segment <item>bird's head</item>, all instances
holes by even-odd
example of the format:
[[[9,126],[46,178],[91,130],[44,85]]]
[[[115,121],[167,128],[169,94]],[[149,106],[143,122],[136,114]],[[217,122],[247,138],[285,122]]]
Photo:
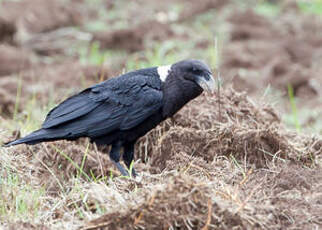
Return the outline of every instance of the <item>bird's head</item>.
[[[212,75],[212,73],[210,69],[204,62],[197,60],[192,60],[188,59],[190,60],[184,60],[176,63],[172,65],[158,67],[158,72],[162,81],[166,81],[168,75],[172,72],[178,77],[179,77],[184,81],[188,81],[192,82],[202,88],[202,89],[212,93],[215,91],[215,81]]]

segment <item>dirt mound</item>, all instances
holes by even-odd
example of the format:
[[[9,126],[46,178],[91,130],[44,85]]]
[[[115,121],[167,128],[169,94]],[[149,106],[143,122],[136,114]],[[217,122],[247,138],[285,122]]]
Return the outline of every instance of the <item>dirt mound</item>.
[[[174,227],[188,229],[230,229],[234,228],[249,229],[289,229],[319,226],[321,221],[318,213],[322,210],[322,204],[318,201],[321,197],[321,168],[311,169],[292,164],[282,164],[277,167],[272,167],[268,170],[250,170],[243,176],[236,170],[224,166],[224,161],[217,159],[216,163],[201,165],[194,161],[190,166],[194,171],[189,169],[174,175],[167,173],[163,179],[158,176],[154,178],[154,183],[148,179],[139,185],[141,193],[129,194],[119,189],[114,192],[112,188],[107,189],[112,197],[118,193],[124,194],[114,203],[127,203],[120,209],[116,206],[110,209],[109,213],[89,222],[81,229],[154,229]],[[127,181],[119,182],[124,187],[128,187],[131,183]],[[113,207],[113,200],[109,199],[108,207]],[[93,200],[98,200],[100,196],[94,196]],[[202,176],[206,173],[207,177]]]
[[[290,148],[287,144],[290,144],[279,133],[278,135],[277,127],[262,127],[262,129],[252,129],[233,125],[231,126],[221,127],[216,130],[198,131],[194,129],[172,128],[164,135],[161,141],[161,145],[158,150],[154,153],[152,165],[157,166],[161,171],[167,166],[167,160],[172,160],[172,158],[176,156],[176,153],[189,153],[193,156],[200,157],[205,160],[206,163],[212,161],[217,155],[222,156],[233,157],[239,161],[244,159],[248,165],[253,165],[258,168],[267,167],[267,164],[275,160],[278,161],[287,157],[286,152],[289,154],[294,154],[295,150]]]
[[[212,198],[210,186],[188,177],[179,176],[170,179],[166,186],[156,189],[149,193],[144,197],[144,202],[135,207],[129,208],[126,213],[115,212],[110,214],[105,215],[97,219],[92,221],[82,229],[122,229],[126,228],[131,229],[166,229],[170,228],[197,229],[206,229],[210,228],[227,229],[234,227],[247,228],[248,223],[245,223],[241,216],[233,213],[229,210],[223,207]]]
[[[263,170],[249,171],[244,176],[238,175],[238,171],[224,166],[223,160],[217,160],[217,164],[210,163],[203,166],[196,164],[191,165],[195,170],[186,170],[180,174],[166,174],[164,180],[157,176],[157,182],[144,181],[140,186],[142,192],[132,194],[122,193],[127,205],[120,210],[114,207],[109,213],[91,221],[81,229],[125,229],[150,229],[169,228],[174,227],[188,229],[230,229],[234,228],[249,229],[288,229],[318,226],[321,222],[318,213],[322,210],[322,205],[317,201],[321,196],[319,189],[321,185],[321,168],[309,169],[298,165],[288,164],[283,164],[278,167],[272,167],[271,171]],[[122,181],[123,186],[127,187],[131,183]],[[206,172],[210,176],[204,177],[202,171]],[[111,195],[118,192],[109,190]],[[110,208],[114,204],[108,204]]]
[[[295,96],[309,95],[314,96],[318,95],[321,90],[319,86],[312,82],[320,79],[319,72],[318,61],[322,54],[321,46],[322,42],[321,36],[319,35],[322,28],[322,24],[318,19],[313,16],[304,16],[299,18],[294,14],[290,13],[281,15],[273,21],[256,14],[251,9],[244,12],[235,13],[229,19],[231,26],[231,41],[224,51],[223,55],[224,59],[223,66],[225,72],[225,76],[234,80],[235,85],[237,89],[245,88],[252,92],[256,91],[259,88],[263,88],[270,84],[279,89],[287,89],[288,85],[293,86]]]
[[[313,165],[317,156],[321,155],[321,149],[317,138],[310,138],[293,133],[286,130],[280,120],[275,110],[268,105],[263,104],[257,105],[243,93],[239,93],[231,89],[227,89],[221,96],[221,112],[219,112],[218,105],[218,99],[214,97],[200,96],[179,112],[174,118],[163,123],[140,140],[137,146],[138,151],[137,155],[144,162],[149,162],[151,173],[158,173],[171,170],[180,170],[189,166],[191,160],[196,159],[206,164],[221,156],[243,162],[252,168],[268,168],[272,164],[291,161],[309,166]]]
[[[253,102],[244,94],[238,93],[231,89],[227,89],[221,96],[221,107],[219,112],[218,105],[218,97],[213,97],[201,96],[193,101],[171,120],[166,122],[141,140],[138,145],[139,150],[139,155],[144,162],[149,155],[152,168],[159,172],[163,171],[167,166],[169,161],[174,159],[178,153],[185,153],[194,157],[199,157],[207,162],[211,162],[216,156],[232,156],[239,160],[245,160],[256,167],[266,167],[267,163],[276,160],[298,156],[299,152],[290,144],[290,140],[285,135],[283,125],[281,125],[279,118],[274,109],[267,105],[257,105]]]

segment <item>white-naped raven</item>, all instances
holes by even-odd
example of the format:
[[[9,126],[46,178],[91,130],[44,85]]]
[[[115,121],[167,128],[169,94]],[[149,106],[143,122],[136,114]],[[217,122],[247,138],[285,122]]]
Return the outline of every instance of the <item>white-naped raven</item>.
[[[123,158],[125,165],[129,168],[134,156],[134,145],[137,140],[159,124],[159,123],[172,116],[188,102],[199,95],[205,90],[213,92],[215,87],[215,82],[210,69],[207,65],[200,61],[196,60],[183,60],[172,65],[148,68],[129,72],[120,76],[112,78],[88,88],[64,101],[49,112],[41,128],[22,138],[5,144],[6,147],[23,143],[31,145],[43,142],[59,140],[74,140],[81,137],[88,137],[93,142],[99,145],[111,145],[110,157],[122,175],[128,175],[128,171],[120,164],[120,149],[124,147]],[[135,171],[132,166],[132,176],[136,175]]]

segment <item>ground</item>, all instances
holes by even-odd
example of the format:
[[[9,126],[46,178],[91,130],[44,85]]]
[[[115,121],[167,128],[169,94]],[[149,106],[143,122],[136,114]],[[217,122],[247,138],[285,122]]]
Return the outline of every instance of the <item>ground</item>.
[[[90,85],[134,69],[167,64],[186,58],[203,59],[209,64],[218,80],[218,88],[214,95],[205,93],[191,102],[178,113],[141,138],[136,145],[135,164],[140,178],[122,177],[115,169],[107,156],[108,147],[97,147],[84,138],[74,142],[61,141],[30,146],[23,145],[10,148],[0,148],[0,229],[234,229],[318,229],[322,227],[322,123],[320,118],[322,114],[321,90],[322,86],[322,0],[302,1],[279,0],[263,1],[205,0],[201,1],[165,0],[161,2],[144,0],[127,1],[77,0],[0,0],[0,144],[26,134],[40,127],[47,112],[61,100]]]

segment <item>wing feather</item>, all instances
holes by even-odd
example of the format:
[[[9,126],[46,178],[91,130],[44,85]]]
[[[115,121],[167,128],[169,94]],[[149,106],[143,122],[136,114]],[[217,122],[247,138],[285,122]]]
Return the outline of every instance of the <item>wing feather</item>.
[[[96,102],[90,99],[88,95],[89,95],[90,90],[88,89],[82,92],[67,99],[63,102],[50,111],[41,127],[44,128],[51,128],[64,123],[80,117],[85,115],[94,109],[101,104],[100,102]]]
[[[162,104],[162,92],[158,90],[153,89],[153,88],[146,87],[141,91],[142,96],[136,101],[132,105],[122,122],[121,127],[120,125],[120,130],[127,130],[132,128],[136,126],[142,122],[150,116],[155,113],[161,108]]]

